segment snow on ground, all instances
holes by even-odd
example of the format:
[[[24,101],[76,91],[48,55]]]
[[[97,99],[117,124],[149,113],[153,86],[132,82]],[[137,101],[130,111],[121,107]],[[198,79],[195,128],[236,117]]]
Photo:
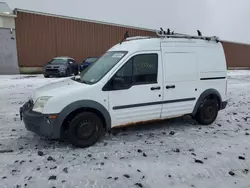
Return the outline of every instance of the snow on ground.
[[[207,187],[215,188],[246,187],[250,186],[250,134],[250,71],[229,71],[228,76],[228,89],[229,105],[225,110],[221,111],[215,123],[209,126],[198,125],[188,117],[180,118],[147,125],[138,125],[130,128],[114,130],[112,134],[104,136],[95,146],[84,149],[75,148],[69,144],[42,138],[26,130],[19,116],[19,108],[27,99],[33,90],[38,87],[59,79],[45,79],[40,75],[31,76],[25,75],[0,76],[0,187],[50,188],[55,187],[104,188],[143,187],[147,188],[184,187],[194,187],[198,188]]]

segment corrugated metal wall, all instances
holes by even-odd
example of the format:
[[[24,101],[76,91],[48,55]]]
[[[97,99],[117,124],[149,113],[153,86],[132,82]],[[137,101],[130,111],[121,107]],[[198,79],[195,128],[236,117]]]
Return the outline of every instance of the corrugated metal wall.
[[[11,34],[10,29],[0,27],[0,75],[3,74],[18,74],[19,72],[18,62],[17,57],[17,51],[15,35],[15,29],[12,30],[12,32]]]
[[[33,13],[22,11],[17,11],[16,26],[17,47],[19,66],[24,67],[37,67],[45,65],[52,58],[56,56],[70,56],[74,58],[79,62],[90,56],[99,56],[102,54],[112,46],[120,41],[127,30],[128,30],[130,36],[155,36],[154,32],[143,30],[128,28],[111,25],[89,22],[80,20],[70,19]],[[237,43],[223,42],[224,50],[226,55],[228,67],[250,67],[250,45],[238,44]]]
[[[221,43],[223,44],[224,49],[226,56],[227,62],[227,66],[230,67],[250,67],[250,45],[236,43],[226,42]]]
[[[130,36],[150,36],[155,35],[153,32],[135,29],[102,24],[83,21],[43,15],[17,11],[16,25],[17,35],[17,43],[19,66],[24,67],[35,67],[44,65],[55,56],[70,56],[74,58],[79,62],[90,56],[99,56],[102,54],[112,46],[121,40],[125,32],[128,30]]]

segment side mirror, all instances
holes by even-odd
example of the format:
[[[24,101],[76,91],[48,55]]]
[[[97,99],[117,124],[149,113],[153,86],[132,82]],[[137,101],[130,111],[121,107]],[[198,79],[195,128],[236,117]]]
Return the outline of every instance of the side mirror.
[[[81,77],[78,75],[76,75],[75,78],[75,80],[81,80]]]
[[[124,79],[122,78],[116,78],[118,77],[114,78],[112,84],[114,89],[119,89],[124,88]]]

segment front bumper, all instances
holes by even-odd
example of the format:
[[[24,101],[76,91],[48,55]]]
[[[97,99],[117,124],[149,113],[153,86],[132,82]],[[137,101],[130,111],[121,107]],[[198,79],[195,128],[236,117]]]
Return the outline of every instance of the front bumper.
[[[50,71],[52,70],[45,70],[43,74],[46,76],[66,76],[66,70],[64,71],[56,70]]]
[[[23,121],[25,125],[26,129],[37,134],[41,136],[44,136],[52,139],[56,139],[60,137],[60,134],[57,130],[56,132],[55,125],[56,119],[50,119],[51,115],[57,115],[55,114],[43,114],[32,111],[32,105],[30,102],[26,102],[20,109],[20,116]]]
[[[228,103],[228,101],[222,101],[221,106],[220,110],[221,108],[221,110],[225,109]]]

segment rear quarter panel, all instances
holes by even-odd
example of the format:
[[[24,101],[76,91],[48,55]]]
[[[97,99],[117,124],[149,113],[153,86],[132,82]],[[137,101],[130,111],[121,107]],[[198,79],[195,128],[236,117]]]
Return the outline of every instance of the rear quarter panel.
[[[198,63],[199,69],[199,87],[200,93],[201,93],[208,89],[213,89],[217,90],[220,94],[223,101],[226,100],[226,85],[227,69],[225,56],[223,48],[221,44],[219,43],[215,43],[207,46],[208,47],[203,47],[199,48],[199,53],[196,54],[199,56],[197,56],[199,64]]]

